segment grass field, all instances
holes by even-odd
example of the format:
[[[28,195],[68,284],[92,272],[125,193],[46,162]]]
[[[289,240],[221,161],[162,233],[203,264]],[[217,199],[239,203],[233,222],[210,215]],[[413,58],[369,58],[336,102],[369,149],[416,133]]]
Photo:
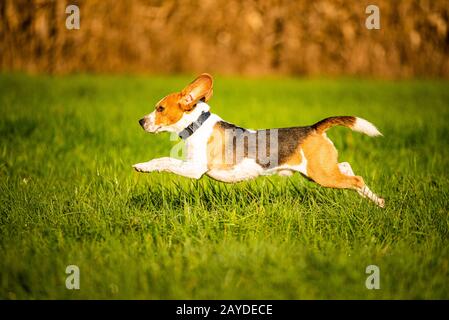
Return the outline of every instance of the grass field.
[[[266,299],[372,299],[449,298],[449,142],[449,83],[440,81],[413,81],[387,82],[352,79],[326,80],[216,78],[212,110],[227,120],[249,128],[262,128],[311,124],[330,115],[356,115],[370,120],[384,133],[383,138],[370,138],[343,128],[330,129],[329,135],[339,150],[340,160],[350,162],[355,172],[363,177],[372,190],[386,198],[386,209],[381,210],[352,191],[322,188],[298,175],[291,178],[264,177],[230,186],[205,177],[197,181],[165,173],[140,174],[133,171],[130,165],[168,154],[177,141],[170,141],[169,134],[152,135],[144,133],[137,122],[165,94],[182,88],[192,77],[71,76],[63,77],[33,76],[2,74],[0,81],[0,299],[79,299],[84,298],[185,299]],[[65,267],[72,264],[80,267],[81,290],[66,290]],[[366,267],[373,264],[380,268],[380,290],[365,289]]]

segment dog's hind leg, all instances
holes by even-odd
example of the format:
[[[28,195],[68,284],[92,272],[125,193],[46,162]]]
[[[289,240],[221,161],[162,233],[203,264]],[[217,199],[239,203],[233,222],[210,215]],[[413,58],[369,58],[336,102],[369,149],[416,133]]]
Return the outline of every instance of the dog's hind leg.
[[[356,189],[356,190],[362,197],[370,199],[372,201],[380,207],[383,208],[385,207],[385,200],[374,193],[368,188],[369,187],[365,185],[361,188]]]
[[[351,166],[347,163],[339,164],[337,160],[338,158],[338,153],[331,141],[324,136],[320,135],[312,135],[304,143],[303,148],[307,161],[307,175],[315,182],[325,187],[347,189],[352,189],[358,191],[360,195],[369,199],[381,207],[384,207],[384,200],[373,193],[366,185],[362,177],[354,175]]]
[[[385,199],[381,198],[371,191],[366,184],[362,187],[358,187],[356,190],[362,197],[367,198],[374,202],[375,203],[380,207],[384,208],[385,204]],[[352,168],[348,162],[343,162],[338,164],[339,170],[345,175],[351,176],[355,176],[354,172],[353,172]]]

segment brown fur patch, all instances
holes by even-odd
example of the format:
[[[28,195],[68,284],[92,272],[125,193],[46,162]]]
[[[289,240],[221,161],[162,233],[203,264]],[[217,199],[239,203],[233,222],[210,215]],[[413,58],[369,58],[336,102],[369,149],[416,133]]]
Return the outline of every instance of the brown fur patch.
[[[301,146],[302,145],[298,144],[295,150],[290,155],[286,155],[285,160],[280,164],[285,165],[289,165],[293,166],[301,164],[302,160],[301,151]]]
[[[307,175],[313,180],[319,184],[326,187],[341,188],[349,188],[354,189],[363,187],[364,183],[362,178],[358,176],[348,176],[343,174],[338,167],[338,155],[337,151],[333,145],[325,136],[316,133],[309,136],[302,145],[307,162]]]
[[[197,77],[194,81],[184,88],[181,92],[182,99],[180,100],[181,106],[184,110],[188,111],[193,109],[196,104],[202,99],[205,103],[212,97],[213,91],[213,77],[205,72]]]
[[[223,169],[231,168],[245,158],[253,159],[265,169],[272,168],[285,164],[296,165],[301,163],[300,146],[301,142],[314,130],[310,127],[299,127],[250,131],[220,120],[215,126],[212,134],[209,139],[207,148],[208,160],[208,165],[210,169],[216,168]],[[243,143],[240,150],[237,150],[237,142]]]
[[[312,126],[317,132],[318,133],[322,133],[324,132],[331,127],[339,125],[351,128],[354,124],[356,120],[356,118],[352,116],[338,116],[334,117],[330,117],[322,120],[318,122]]]
[[[301,163],[302,159],[300,151],[302,143],[309,135],[313,133],[313,129],[308,126],[306,127],[300,127],[284,128],[278,129],[278,153],[279,165],[285,165],[283,164],[294,165],[298,165]]]
[[[179,101],[181,97],[180,93],[174,93],[165,97],[159,101],[155,108],[156,110],[155,120],[155,124],[165,126],[174,124],[182,118],[184,111],[180,106]],[[163,111],[158,111],[158,107],[163,107]]]

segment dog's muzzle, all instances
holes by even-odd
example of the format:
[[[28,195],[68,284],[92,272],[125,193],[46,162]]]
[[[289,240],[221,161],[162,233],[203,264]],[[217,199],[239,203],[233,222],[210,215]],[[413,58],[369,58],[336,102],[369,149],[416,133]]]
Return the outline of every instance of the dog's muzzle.
[[[143,118],[138,121],[140,126],[147,132],[152,133],[156,133],[159,131],[160,127],[161,126],[158,126],[154,125],[154,120],[151,116],[151,113],[150,116],[147,117],[147,116]]]

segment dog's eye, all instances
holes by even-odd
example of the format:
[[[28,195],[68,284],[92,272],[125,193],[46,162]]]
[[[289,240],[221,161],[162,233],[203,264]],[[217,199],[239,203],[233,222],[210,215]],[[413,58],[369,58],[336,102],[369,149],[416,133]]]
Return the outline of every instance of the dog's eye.
[[[157,108],[157,112],[163,112],[165,108],[162,106],[158,106]]]

